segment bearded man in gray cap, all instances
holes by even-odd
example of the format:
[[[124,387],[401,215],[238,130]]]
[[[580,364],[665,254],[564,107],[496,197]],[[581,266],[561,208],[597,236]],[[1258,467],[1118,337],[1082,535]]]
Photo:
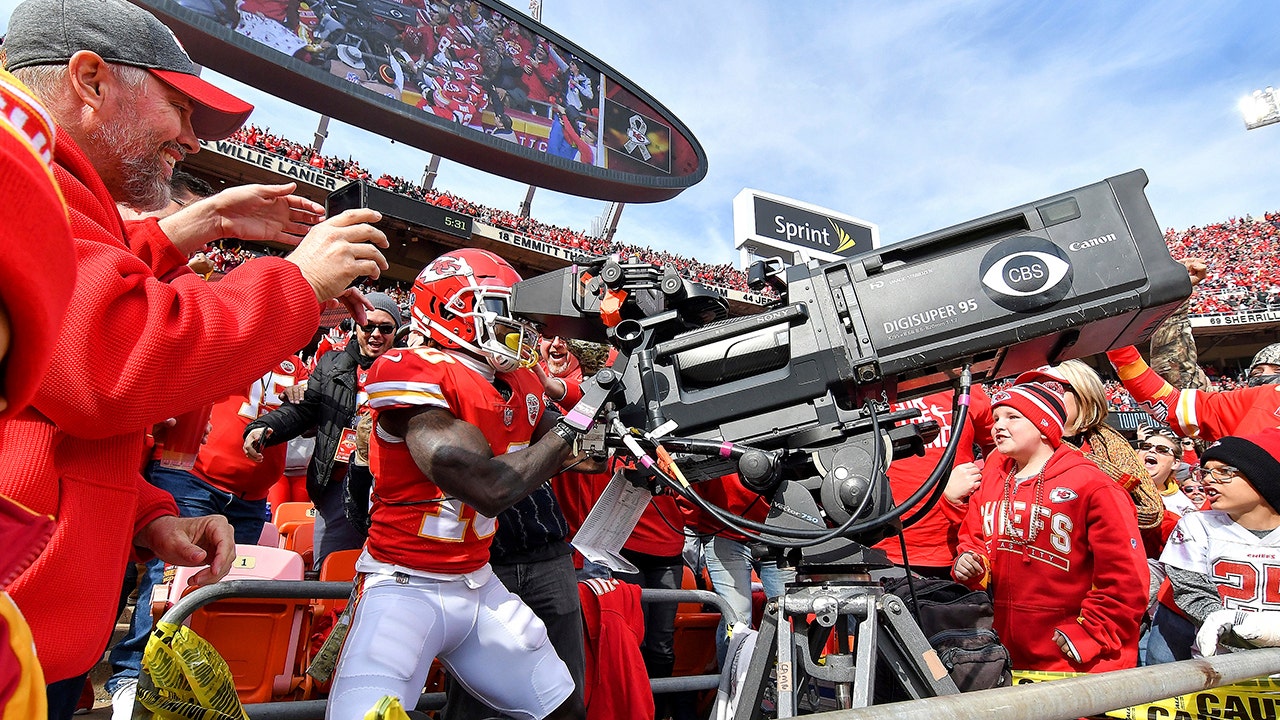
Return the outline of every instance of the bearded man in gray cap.
[[[243,122],[253,107],[203,81],[169,29],[147,12],[120,0],[27,0],[12,11],[3,48],[6,66],[48,107],[57,128],[52,173],[68,205],[78,274],[50,367],[29,408],[0,424],[0,492],[57,521],[53,537],[41,556],[10,585],[11,594],[29,621],[50,693],[50,718],[69,717],[80,689],[75,682],[101,657],[114,624],[118,589],[131,554],[182,565],[210,565],[197,576],[197,583],[213,582],[226,573],[235,555],[231,529],[223,517],[179,518],[172,496],[143,482],[139,469],[146,429],[160,421],[199,408],[246,386],[311,339],[323,304],[339,296],[355,276],[379,274],[387,265],[377,246],[386,247],[385,235],[366,223],[379,219],[374,211],[351,211],[320,223],[322,207],[291,194],[293,185],[236,187],[165,218],[123,223],[115,205],[122,202],[143,211],[165,206],[174,165],[199,148],[198,139],[225,138]],[[264,258],[247,263],[216,284],[207,284],[185,268],[188,253],[211,240],[227,236],[298,243],[289,258]]]
[[[314,539],[314,569],[319,569],[325,556],[336,551],[363,547],[366,531],[353,525],[347,514],[347,484],[353,483],[367,504],[369,476],[367,467],[350,462],[356,447],[356,427],[362,417],[370,413],[364,388],[367,373],[376,359],[391,349],[402,323],[401,309],[389,295],[373,292],[367,298],[374,308],[367,313],[367,323],[357,323],[354,340],[342,350],[331,351],[319,359],[307,383],[304,396],[300,402],[286,404],[248,424],[244,433],[244,451],[250,458],[259,459],[259,448],[288,441],[312,429],[316,431],[315,449],[307,470],[307,491],[317,511]],[[352,508],[367,513],[367,508]]]

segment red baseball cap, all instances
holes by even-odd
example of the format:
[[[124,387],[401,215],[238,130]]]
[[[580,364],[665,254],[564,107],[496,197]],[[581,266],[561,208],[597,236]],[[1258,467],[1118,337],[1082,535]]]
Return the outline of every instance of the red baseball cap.
[[[88,49],[110,63],[145,68],[159,79],[190,98],[195,105],[192,120],[193,130],[199,139],[216,140],[228,137],[245,122],[253,109],[252,105],[218,88],[199,77],[200,68],[189,57],[171,30],[152,14],[123,0],[27,0],[17,6],[11,15],[3,46],[6,69],[66,63],[77,52]]]

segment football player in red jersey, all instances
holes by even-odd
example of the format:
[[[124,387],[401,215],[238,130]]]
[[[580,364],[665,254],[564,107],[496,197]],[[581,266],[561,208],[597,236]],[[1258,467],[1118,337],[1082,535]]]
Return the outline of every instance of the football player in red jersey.
[[[521,278],[502,258],[482,250],[460,249],[438,257],[418,276],[413,289],[412,324],[428,340],[427,347],[391,350],[372,366],[366,387],[375,425],[369,456],[375,479],[369,538],[356,567],[361,572],[352,624],[336,672],[326,716],[332,720],[363,716],[383,696],[394,695],[407,705],[415,703],[435,656],[478,697],[502,713],[518,718],[582,718],[584,711],[567,667],[555,654],[541,621],[495,577],[487,561],[497,515],[558,473],[572,456],[579,434],[546,410],[541,382],[527,366],[535,360],[536,329],[508,314],[510,287]]]

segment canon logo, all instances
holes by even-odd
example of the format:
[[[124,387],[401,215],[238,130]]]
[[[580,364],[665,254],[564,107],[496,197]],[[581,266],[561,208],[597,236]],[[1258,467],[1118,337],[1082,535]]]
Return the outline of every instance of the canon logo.
[[[1070,251],[1074,252],[1095,247],[1115,241],[1117,237],[1113,232],[1105,235],[1093,238],[1086,241],[1076,242],[1070,243],[1068,247]]]

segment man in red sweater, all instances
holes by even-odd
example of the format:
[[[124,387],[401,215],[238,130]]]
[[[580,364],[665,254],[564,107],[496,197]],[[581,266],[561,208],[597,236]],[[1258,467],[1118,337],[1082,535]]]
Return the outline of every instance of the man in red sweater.
[[[291,194],[293,185],[242,187],[192,205],[165,219],[123,223],[115,206],[119,201],[144,211],[165,205],[174,164],[199,148],[197,138],[224,139],[244,121],[252,107],[204,82],[169,30],[148,13],[121,0],[28,0],[13,10],[4,47],[9,69],[47,105],[57,127],[53,174],[68,205],[78,275],[51,365],[28,410],[0,424],[0,492],[58,520],[53,538],[41,556],[9,588],[29,621],[50,690],[50,718],[69,717],[79,690],[76,680],[101,656],[113,627],[118,588],[131,554],[187,565],[211,565],[197,576],[198,583],[212,582],[227,572],[234,555],[231,530],[224,517],[179,518],[171,495],[145,484],[139,472],[144,433],[152,424],[205,405],[247,385],[308,341],[318,325],[320,304],[338,297],[355,276],[379,273],[388,266],[375,244],[386,248],[386,236],[367,224],[380,218],[374,211],[353,210],[314,226],[323,208]],[[189,252],[219,237],[293,241],[306,234],[289,258],[263,258],[243,265],[214,286],[184,269]]]

